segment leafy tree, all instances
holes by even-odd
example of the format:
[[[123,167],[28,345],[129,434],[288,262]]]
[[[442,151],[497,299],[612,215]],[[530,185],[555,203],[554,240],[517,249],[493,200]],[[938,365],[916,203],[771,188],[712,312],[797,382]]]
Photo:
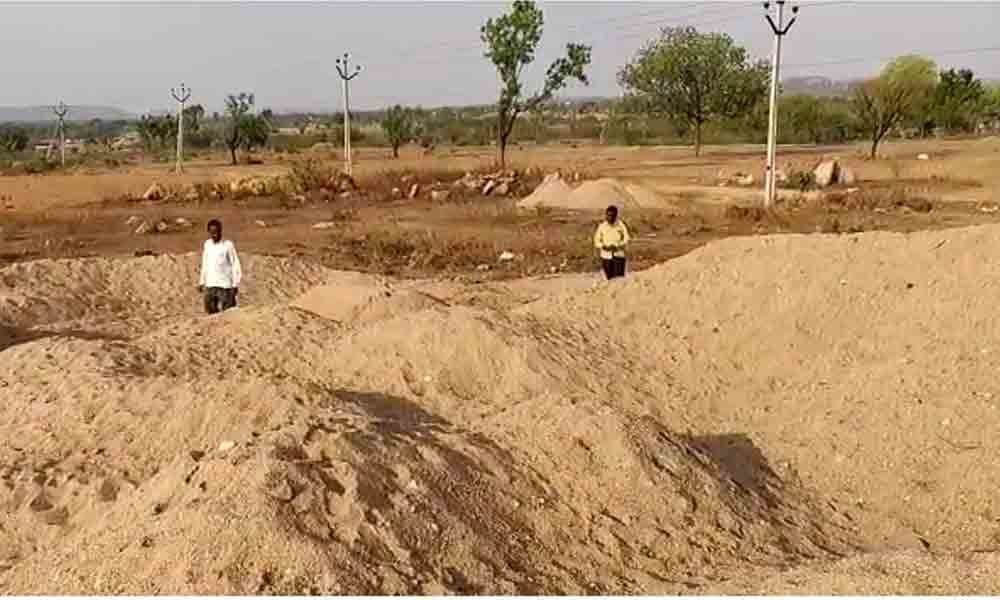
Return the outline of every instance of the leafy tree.
[[[393,152],[393,158],[399,158],[399,152],[398,151],[401,144],[415,136],[416,125],[415,112],[399,105],[396,105],[387,110],[381,125],[391,145]]]
[[[0,129],[0,147],[3,151],[11,153],[24,151],[27,147],[30,141],[29,136],[25,130],[17,127],[4,127]]]
[[[738,118],[748,115],[766,94],[769,77],[767,65],[763,62],[752,62],[745,49],[737,45],[728,35],[719,33],[700,33],[693,27],[664,28],[659,37],[642,48],[632,62],[623,67],[619,73],[619,81],[629,95],[636,96],[647,113],[664,115],[694,129],[695,154],[700,155],[703,125],[712,120],[722,118]]]
[[[541,39],[544,20],[542,12],[532,0],[514,0],[510,12],[497,18],[491,18],[480,28],[481,39],[486,46],[485,56],[493,63],[499,76],[501,88],[497,105],[496,136],[499,164],[505,166],[506,148],[518,116],[549,100],[573,79],[587,85],[586,67],[591,63],[591,50],[589,46],[572,43],[566,45],[566,56],[557,59],[548,67],[542,89],[529,96],[525,96],[521,79],[524,68],[534,61],[536,48]]]
[[[965,69],[960,70],[951,69],[942,72],[933,96],[933,123],[952,131],[968,131],[974,129],[983,110],[987,91],[981,80],[976,78],[971,70]]]
[[[912,128],[919,128],[922,135],[926,135],[932,126],[931,117],[935,90],[938,83],[938,72],[936,63],[932,60],[918,55],[904,55],[895,59],[884,68],[881,76],[895,85],[907,88],[908,101],[909,107],[906,114],[901,121],[901,125]]]
[[[245,148],[248,143],[247,134],[260,134],[256,130],[256,119],[253,113],[254,103],[254,97],[252,93],[241,92],[241,93],[228,95],[225,101],[225,110],[228,120],[225,128],[224,141],[231,154],[231,161],[233,165],[237,165],[237,150]]]
[[[149,115],[143,115],[140,120],[136,123],[137,130],[143,143],[147,150],[151,150],[164,147],[171,139],[176,137],[177,129],[176,119],[172,116],[168,115],[155,116]]]
[[[824,131],[824,106],[822,100],[814,96],[806,94],[797,94],[780,99],[779,114],[781,121],[779,132],[785,134],[790,134],[796,137],[801,136],[813,143],[822,143]]]
[[[871,157],[876,158],[879,144],[890,131],[902,124],[915,121],[927,112],[938,75],[933,62],[913,56],[904,56],[890,63],[877,78],[867,81],[855,88],[852,100],[852,108],[862,130],[867,133],[872,143]]]

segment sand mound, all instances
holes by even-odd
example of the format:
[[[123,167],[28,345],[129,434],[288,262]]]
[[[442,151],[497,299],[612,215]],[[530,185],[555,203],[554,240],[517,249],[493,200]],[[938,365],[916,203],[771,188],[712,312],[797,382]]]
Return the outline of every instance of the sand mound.
[[[622,209],[661,209],[670,208],[671,204],[655,192],[636,184],[624,183],[612,178],[606,178],[582,183],[576,189],[572,189],[556,176],[550,176],[537,188],[535,192],[522,200],[517,205],[523,208],[532,208],[540,206],[582,211],[603,211],[610,205],[615,205]]]
[[[533,193],[518,202],[518,206],[524,208],[549,207],[557,207],[561,205],[573,190],[569,185],[565,183],[559,174],[555,173],[545,177],[541,184],[537,186]]]
[[[1000,291],[1000,227],[907,235],[791,236],[729,240],[612,284],[517,282],[482,290],[435,282],[400,282],[275,263],[273,300],[214,317],[188,316],[182,306],[164,323],[107,340],[65,336],[25,340],[0,352],[0,504],[5,511],[0,537],[0,590],[9,593],[423,593],[666,593],[761,591],[982,592],[997,588],[995,547],[999,466],[995,465],[1000,327],[992,304]],[[83,302],[88,288],[119,290],[111,275],[131,267],[109,260],[100,270],[87,262],[60,266],[76,276],[60,292],[80,327],[96,331],[108,316]],[[19,329],[68,319],[61,313],[6,303]],[[24,283],[5,269],[3,284],[21,290]],[[976,550],[974,562],[948,557]],[[302,294],[309,280],[325,285]],[[135,322],[152,322],[132,307]]]

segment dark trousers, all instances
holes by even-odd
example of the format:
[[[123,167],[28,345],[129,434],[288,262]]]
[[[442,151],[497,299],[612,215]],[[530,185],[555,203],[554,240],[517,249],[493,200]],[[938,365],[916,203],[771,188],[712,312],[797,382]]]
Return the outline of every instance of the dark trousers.
[[[602,267],[605,275],[608,280],[625,276],[626,264],[626,258],[622,257],[615,257],[611,259],[602,259]]]
[[[205,289],[204,294],[204,303],[205,309],[208,314],[214,314],[236,307],[236,295],[235,290],[231,288],[210,287]]]

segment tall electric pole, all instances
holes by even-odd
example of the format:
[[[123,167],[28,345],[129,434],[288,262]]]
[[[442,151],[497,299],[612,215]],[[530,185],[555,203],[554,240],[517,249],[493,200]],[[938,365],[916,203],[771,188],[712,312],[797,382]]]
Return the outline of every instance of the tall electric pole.
[[[765,208],[773,207],[776,191],[776,155],[778,106],[777,106],[782,40],[796,20],[795,15],[787,24],[784,24],[784,8],[787,0],[776,0],[777,10],[777,23],[771,18],[771,2],[765,2],[763,6],[766,12],[766,18],[775,36],[774,51],[772,59],[771,84],[770,90],[767,164],[765,176],[765,195],[764,204]],[[797,14],[799,8],[792,6],[793,15]]]
[[[186,101],[191,97],[191,90],[182,83],[179,89],[171,88],[171,94],[178,104],[178,111],[177,122],[178,126],[177,135],[176,160],[176,173],[180,174],[183,170],[183,140],[184,110]]]
[[[58,118],[58,131],[61,159],[61,166],[65,168],[65,117],[68,112],[68,108],[61,99],[58,104],[52,108],[53,112]]]
[[[353,73],[350,69],[349,64],[349,53],[344,53],[344,55],[336,60],[336,67],[339,75],[342,80],[343,94],[344,124],[345,169],[345,171],[348,175],[352,175],[352,162],[351,151],[350,128],[349,89],[349,82],[358,76],[362,70],[362,66],[355,66]]]

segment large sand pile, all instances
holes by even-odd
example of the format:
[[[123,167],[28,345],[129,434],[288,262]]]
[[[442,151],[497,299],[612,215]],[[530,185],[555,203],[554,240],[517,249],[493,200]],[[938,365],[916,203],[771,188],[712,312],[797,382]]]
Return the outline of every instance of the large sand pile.
[[[753,238],[714,244],[677,261],[592,290],[578,277],[561,284],[538,280],[480,292],[446,283],[390,281],[253,257],[258,286],[241,310],[207,318],[169,297],[189,276],[191,257],[162,260],[164,289],[138,275],[148,264],[137,261],[41,263],[2,269],[4,323],[41,332],[98,331],[117,318],[119,340],[63,335],[16,341],[0,353],[0,508],[0,591],[7,593],[672,593],[697,591],[986,592],[1000,584],[992,551],[999,532],[996,490],[1000,385],[995,380],[1000,325],[993,315],[998,290],[1000,228],[980,228],[941,234]],[[94,306],[111,292],[146,290],[146,301]],[[507,294],[520,300],[482,301]]]
[[[524,208],[546,207],[582,211],[603,211],[610,205],[615,205],[622,209],[663,209],[672,208],[671,204],[655,192],[637,184],[625,183],[613,178],[607,178],[584,182],[574,189],[569,186],[556,175],[549,175],[532,194],[519,201],[518,206]]]

